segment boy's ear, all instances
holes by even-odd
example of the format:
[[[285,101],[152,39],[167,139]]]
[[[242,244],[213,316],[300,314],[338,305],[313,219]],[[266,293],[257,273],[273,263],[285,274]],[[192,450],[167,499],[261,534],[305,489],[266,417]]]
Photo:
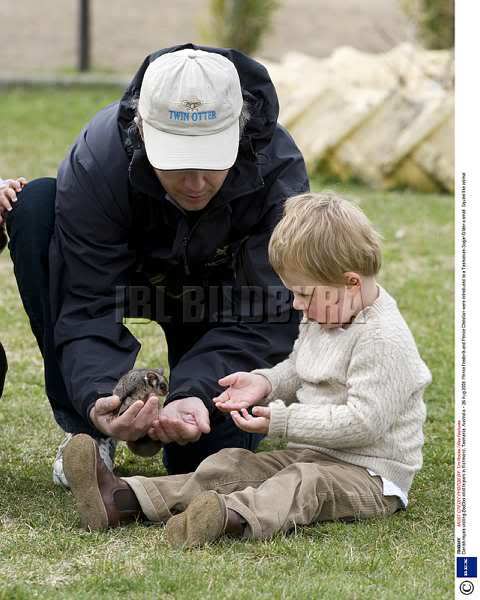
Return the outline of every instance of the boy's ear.
[[[345,273],[344,274],[344,282],[347,287],[360,287],[361,283],[361,279],[360,275],[354,272],[347,272]]]

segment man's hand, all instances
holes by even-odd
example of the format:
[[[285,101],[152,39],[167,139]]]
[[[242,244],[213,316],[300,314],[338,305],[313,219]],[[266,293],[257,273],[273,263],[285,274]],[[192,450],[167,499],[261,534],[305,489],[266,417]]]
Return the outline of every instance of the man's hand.
[[[252,411],[254,416],[249,414],[246,409],[242,409],[240,412],[234,411],[231,412],[231,416],[237,427],[244,431],[253,433],[268,434],[270,419],[270,407],[255,406]]]
[[[5,214],[12,210],[12,203],[17,201],[16,193],[20,192],[27,183],[26,179],[22,177],[15,179],[9,179],[5,180],[0,183],[0,225],[4,222]]]
[[[237,411],[254,405],[262,401],[271,392],[272,388],[270,382],[262,375],[245,372],[237,372],[223,378],[218,381],[219,385],[228,388],[218,396],[212,399],[218,409],[223,412]]]
[[[158,419],[159,411],[159,400],[157,396],[151,395],[145,403],[138,401],[131,405],[120,417],[113,413],[120,407],[120,397],[116,396],[105,397],[99,398],[90,412],[90,419],[97,429],[109,437],[125,441],[135,441],[146,435],[153,422]]]
[[[194,397],[188,397],[173,401],[162,408],[158,418],[148,430],[148,434],[152,439],[161,441],[165,444],[173,442],[182,445],[197,441],[202,435],[210,432],[210,424],[209,413],[201,399]]]

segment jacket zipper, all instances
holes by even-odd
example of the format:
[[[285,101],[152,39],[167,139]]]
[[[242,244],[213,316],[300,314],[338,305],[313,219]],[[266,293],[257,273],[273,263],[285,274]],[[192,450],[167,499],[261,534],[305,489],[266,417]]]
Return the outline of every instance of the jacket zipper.
[[[191,275],[191,270],[188,264],[187,249],[188,244],[194,231],[200,222],[207,217],[211,215],[216,211],[225,206],[225,204],[229,204],[240,196],[235,196],[227,202],[208,211],[201,216],[192,227],[187,235],[184,236],[183,241],[183,255],[184,271],[187,276]],[[255,193],[263,188],[263,179],[262,181],[262,185],[260,185],[248,192],[248,194]]]
[[[183,253],[184,271],[187,276],[190,276],[191,272],[191,271],[188,264],[187,251],[187,247],[189,240],[189,235],[185,235],[183,239]]]

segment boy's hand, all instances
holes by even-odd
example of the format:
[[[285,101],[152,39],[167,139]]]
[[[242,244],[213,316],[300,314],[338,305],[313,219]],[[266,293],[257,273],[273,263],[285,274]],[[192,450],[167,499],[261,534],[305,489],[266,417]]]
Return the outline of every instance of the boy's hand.
[[[252,411],[254,416],[249,414],[246,409],[242,409],[240,412],[234,411],[231,412],[231,416],[237,427],[244,431],[253,433],[268,434],[270,419],[270,408],[268,407],[255,406]]]
[[[218,409],[223,412],[237,411],[252,406],[261,401],[271,392],[272,388],[270,382],[262,375],[245,372],[236,372],[221,379],[217,382],[222,386],[228,388],[218,396],[212,399]]]
[[[0,183],[0,225],[4,222],[5,214],[12,210],[12,203],[17,201],[16,193],[20,192],[27,183],[26,179],[22,177],[15,179],[8,179]]]

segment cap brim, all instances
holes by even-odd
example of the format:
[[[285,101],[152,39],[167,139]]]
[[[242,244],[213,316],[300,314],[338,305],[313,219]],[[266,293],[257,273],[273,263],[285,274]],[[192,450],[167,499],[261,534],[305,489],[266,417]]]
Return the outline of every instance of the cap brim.
[[[192,136],[168,133],[158,130],[143,120],[142,124],[144,141],[148,159],[152,166],[161,170],[195,169],[202,170],[223,170],[231,168],[236,160],[239,147],[239,124],[238,119],[228,128],[220,132],[207,135],[198,135]]]

